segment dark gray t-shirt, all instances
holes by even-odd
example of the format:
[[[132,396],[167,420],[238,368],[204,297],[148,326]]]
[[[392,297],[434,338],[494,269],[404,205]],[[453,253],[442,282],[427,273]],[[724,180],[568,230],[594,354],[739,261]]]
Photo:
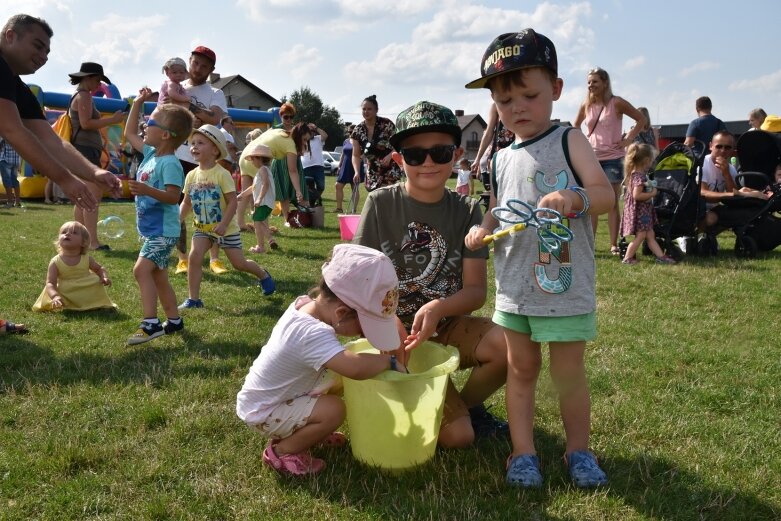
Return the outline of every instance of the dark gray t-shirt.
[[[487,247],[473,252],[465,247],[464,239],[471,227],[482,223],[482,213],[477,200],[443,189],[443,197],[438,203],[425,203],[414,200],[406,191],[402,182],[370,193],[363,209],[361,221],[353,242],[382,251],[392,260],[400,282],[398,315],[409,328],[418,309],[429,301],[450,296],[462,288],[462,259],[467,258],[488,259]]]

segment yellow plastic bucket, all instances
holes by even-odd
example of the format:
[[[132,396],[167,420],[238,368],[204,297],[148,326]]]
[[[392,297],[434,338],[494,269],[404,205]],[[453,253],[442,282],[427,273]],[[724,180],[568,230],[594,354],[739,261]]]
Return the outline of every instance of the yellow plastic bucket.
[[[408,469],[432,459],[436,448],[448,375],[459,367],[459,355],[455,348],[427,341],[411,352],[409,363],[410,375],[388,370],[371,379],[359,381],[344,378],[343,382],[352,451],[356,459],[369,465],[394,470]],[[356,353],[379,352],[364,339],[348,343],[347,348]]]

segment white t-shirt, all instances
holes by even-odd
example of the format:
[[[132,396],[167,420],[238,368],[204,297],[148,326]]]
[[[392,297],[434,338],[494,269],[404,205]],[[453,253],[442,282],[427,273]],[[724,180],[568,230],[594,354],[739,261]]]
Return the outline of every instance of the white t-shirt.
[[[702,173],[702,183],[705,183],[711,191],[718,192],[726,192],[726,184],[722,172],[715,164],[712,158],[712,155],[708,154],[704,159]],[[733,181],[737,178],[737,170],[730,163],[729,167],[729,171]],[[707,202],[705,206],[709,209],[716,205],[716,203]]]
[[[259,201],[259,205],[274,208],[276,198],[275,187],[270,170],[264,164],[258,170],[254,178],[253,187],[253,199],[257,204],[261,191],[263,182],[267,183],[269,186],[263,199]]]
[[[224,94],[222,90],[214,88],[208,82],[195,86],[192,85],[189,79],[181,83],[186,92],[190,97],[192,103],[203,109],[210,109],[215,106],[221,108],[227,115],[227,106]],[[189,150],[189,144],[186,142],[177,149],[175,154],[178,159],[192,163],[196,163]]]
[[[309,152],[302,154],[302,163],[304,169],[312,166],[321,166],[324,164],[323,155],[323,143],[322,138],[318,133],[309,141]]]
[[[471,170],[467,169],[459,169],[458,172],[456,187],[464,186],[465,185],[469,185],[470,181],[471,174]]]
[[[308,394],[312,391],[319,382],[325,370],[324,366],[331,358],[344,351],[344,347],[339,341],[332,327],[306,313],[297,310],[312,300],[306,296],[300,296],[289,306],[273,329],[270,337],[253,364],[237,397],[236,412],[240,419],[249,424],[261,424],[273,408],[284,401]]]

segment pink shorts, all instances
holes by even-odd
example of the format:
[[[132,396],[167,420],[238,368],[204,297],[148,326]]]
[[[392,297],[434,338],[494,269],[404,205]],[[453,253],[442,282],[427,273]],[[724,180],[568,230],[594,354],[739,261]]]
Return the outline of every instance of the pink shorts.
[[[462,185],[456,187],[456,192],[459,194],[464,195],[468,195],[470,194],[469,185]]]

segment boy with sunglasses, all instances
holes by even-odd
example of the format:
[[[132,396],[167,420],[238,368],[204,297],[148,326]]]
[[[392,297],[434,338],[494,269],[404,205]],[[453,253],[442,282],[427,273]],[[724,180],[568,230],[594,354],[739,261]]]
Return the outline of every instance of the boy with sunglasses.
[[[146,131],[142,139],[138,133],[139,118],[144,102],[151,98],[151,89],[143,88],[135,99],[128,116],[125,128],[125,136],[129,144],[144,155],[134,180],[128,180],[131,193],[135,196],[138,234],[143,238],[143,244],[133,271],[140,290],[144,318],[138,329],[128,340],[128,344],[133,345],[143,343],[165,334],[181,331],[184,326],[178,312],[176,296],[168,278],[168,264],[171,253],[179,238],[180,228],[178,205],[185,177],[182,165],[175,155],[176,148],[189,137],[194,120],[188,110],[173,104],[159,105],[152,113],[146,124]],[[168,319],[162,325],[157,316],[158,298]]]
[[[461,368],[473,368],[460,394],[449,382],[438,442],[441,446],[451,448],[467,447],[478,436],[507,434],[507,424],[488,413],[481,403],[502,386],[506,378],[506,347],[502,331],[488,319],[468,315],[484,306],[487,290],[487,248],[469,251],[464,245],[464,239],[471,227],[479,225],[482,219],[479,203],[474,199],[449,191],[446,186],[455,162],[462,156],[461,129],[451,109],[426,101],[422,101],[399,113],[396,123],[396,132],[389,140],[395,150],[391,156],[405,171],[406,181],[371,192],[365,204],[354,242],[380,250],[392,260],[399,278],[399,304],[396,314],[414,339],[406,346],[409,351],[427,339],[459,348]]]

